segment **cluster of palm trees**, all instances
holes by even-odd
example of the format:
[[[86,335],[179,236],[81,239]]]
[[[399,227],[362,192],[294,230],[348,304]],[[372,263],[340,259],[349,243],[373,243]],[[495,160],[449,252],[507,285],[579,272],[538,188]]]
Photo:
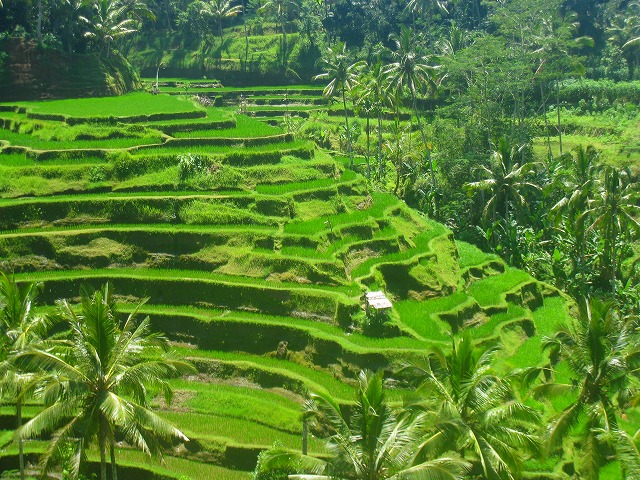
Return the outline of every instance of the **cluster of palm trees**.
[[[597,149],[580,145],[571,152],[543,163],[530,161],[530,149],[525,145],[516,145],[503,138],[496,145],[490,164],[478,169],[479,180],[468,182],[465,186],[470,195],[474,195],[482,209],[480,221],[490,246],[497,250],[513,265],[530,269],[534,275],[555,281],[558,286],[577,296],[598,292],[616,295],[628,292],[639,276],[634,267],[624,269],[623,264],[628,257],[631,243],[640,233],[640,212],[638,186],[628,169],[603,164],[599,161]],[[536,239],[535,245],[527,243],[526,236]],[[541,270],[540,265],[555,268],[551,271]]]
[[[151,455],[161,455],[161,442],[186,441],[185,435],[149,409],[150,396],[162,393],[169,402],[172,392],[166,379],[192,370],[192,366],[170,353],[166,337],[150,331],[150,318],[138,321],[135,316],[142,302],[125,319],[118,313],[111,287],[107,284],[97,291],[82,290],[80,305],[74,305],[65,300],[59,302],[55,313],[41,314],[34,307],[41,284],[18,284],[12,276],[0,275],[0,392],[2,401],[14,403],[19,427],[14,436],[19,446],[19,462],[21,478],[25,475],[23,444],[27,438],[52,438],[42,457],[42,475],[61,466],[76,479],[86,459],[88,447],[97,442],[100,459],[100,480],[107,480],[107,455],[109,451],[112,477],[117,480],[115,443],[120,440]],[[22,423],[22,407],[27,400],[41,404],[43,409],[26,423]]]
[[[347,94],[351,97],[355,109],[365,114],[367,122],[366,172],[369,178],[374,170],[381,178],[384,173],[385,149],[390,150],[410,138],[413,130],[413,119],[415,118],[421,141],[417,148],[430,173],[431,185],[435,189],[435,167],[431,159],[430,150],[418,105],[418,98],[435,93],[444,77],[437,62],[437,57],[424,52],[422,37],[404,26],[399,35],[392,35],[390,39],[395,47],[392,51],[381,47],[376,56],[377,60],[370,65],[363,61],[353,62],[345,44],[339,43],[327,49],[326,56],[320,60],[323,72],[314,78],[327,81],[327,85],[324,91],[325,97],[340,96],[343,107],[348,154],[353,168],[352,134],[349,125],[349,110],[347,106]],[[376,118],[378,142],[376,157],[378,168],[372,170],[370,162],[370,118]],[[395,121],[395,130],[392,140],[383,145],[383,130],[382,121],[387,109],[392,110]],[[399,124],[401,104],[403,100],[408,100],[413,113],[409,129],[401,129]],[[397,175],[395,191],[398,192],[400,181],[406,170],[406,165],[399,159],[395,166]],[[388,63],[383,63],[382,58],[388,58]]]
[[[580,478],[597,479],[602,466],[617,460],[624,479],[638,478],[640,459],[634,435],[628,433],[619,423],[637,397],[639,355],[637,325],[629,318],[621,317],[611,304],[592,300],[581,303],[578,317],[543,343],[550,362],[544,366],[527,368],[502,375],[494,368],[501,349],[497,345],[481,346],[474,344],[468,331],[453,338],[450,352],[434,349],[422,364],[405,367],[401,372],[417,386],[401,405],[389,401],[385,396],[383,373],[360,372],[354,404],[340,405],[329,393],[314,393],[306,404],[305,418],[326,436],[328,459],[320,459],[276,448],[263,455],[257,468],[257,479],[268,478],[267,472],[289,472],[299,479],[459,479],[463,478],[510,479],[522,478],[528,459],[554,458],[558,468],[575,471]],[[560,400],[555,409],[553,399]]]

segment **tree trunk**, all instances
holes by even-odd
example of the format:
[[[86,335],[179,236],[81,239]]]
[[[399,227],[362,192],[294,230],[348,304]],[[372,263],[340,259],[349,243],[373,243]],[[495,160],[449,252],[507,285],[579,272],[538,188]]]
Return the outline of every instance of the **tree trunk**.
[[[115,450],[115,439],[111,442],[110,447],[111,466],[112,474],[112,480],[118,480],[117,471],[116,457]]]
[[[100,480],[107,480],[106,457],[106,453],[107,433],[106,429],[105,420],[101,419],[100,421],[98,437],[99,442],[100,464]]]
[[[557,126],[559,141],[559,154],[562,155],[563,153],[562,132],[561,125],[560,100],[560,88],[559,79],[556,78],[556,99],[557,121]]]
[[[382,112],[378,110],[378,150],[379,176],[381,182],[384,174],[384,167],[382,151]]]
[[[367,148],[367,155],[366,159],[367,163],[367,178],[369,181],[371,177],[370,156],[370,119],[369,114],[367,111],[366,124]]]
[[[541,102],[542,100],[543,113],[545,121],[545,132],[547,143],[548,150],[548,154],[549,158],[553,157],[550,138],[549,123],[547,115],[546,100],[544,94],[544,90],[543,81],[540,84]]]
[[[308,451],[308,425],[306,420],[303,420],[302,431],[302,455],[307,455]]]
[[[285,17],[282,22],[283,43],[282,54],[282,64],[284,69],[286,69],[287,50],[287,46],[286,25],[286,11],[285,13]]]
[[[345,88],[343,85],[342,92],[343,105],[345,117],[346,130],[347,140],[347,148],[350,161],[350,167],[353,171],[354,167],[354,164],[351,146],[351,133],[349,128],[348,115],[346,103],[346,95]]]
[[[37,36],[38,44],[42,44],[42,19],[43,15],[42,6],[42,0],[38,0],[37,17]]]
[[[18,440],[19,452],[19,462],[20,480],[25,480],[24,451],[24,442],[21,436]],[[22,426],[22,402],[21,393],[20,391],[16,401],[16,406],[17,428],[19,428]]]

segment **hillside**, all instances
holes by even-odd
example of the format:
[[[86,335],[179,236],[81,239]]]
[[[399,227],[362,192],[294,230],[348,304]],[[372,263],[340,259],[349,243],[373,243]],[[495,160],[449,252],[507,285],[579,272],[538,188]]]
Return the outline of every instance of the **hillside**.
[[[44,281],[43,301],[77,297],[80,283],[97,287],[109,280],[121,298],[125,312],[136,298],[150,297],[140,313],[150,315],[155,328],[166,333],[198,368],[198,375],[173,382],[177,397],[170,408],[161,407],[161,414],[184,430],[192,442],[171,454],[168,465],[172,477],[214,475],[218,478],[245,478],[222,468],[254,469],[257,452],[276,442],[293,449],[300,448],[299,396],[310,390],[328,390],[347,403],[352,396],[354,375],[362,368],[385,369],[390,376],[404,361],[420,357],[432,345],[448,346],[450,333],[467,329],[479,343],[501,338],[507,347],[498,367],[505,370],[543,362],[539,342],[567,316],[567,304],[559,292],[466,243],[455,242],[449,229],[417,213],[391,194],[370,192],[362,176],[345,168],[346,158],[336,157],[258,120],[226,107],[202,107],[181,97],[138,93],[121,98],[4,104],[0,116],[5,126],[0,157],[1,187],[0,268],[15,271],[20,282]],[[363,313],[363,293],[382,288],[395,305],[385,324]],[[137,465],[134,454],[121,449],[118,456]],[[285,358],[275,358],[280,342],[287,342]],[[321,443],[313,440],[311,449],[321,453]],[[404,391],[400,388],[390,392],[398,400]],[[300,94],[288,89],[289,100]]]

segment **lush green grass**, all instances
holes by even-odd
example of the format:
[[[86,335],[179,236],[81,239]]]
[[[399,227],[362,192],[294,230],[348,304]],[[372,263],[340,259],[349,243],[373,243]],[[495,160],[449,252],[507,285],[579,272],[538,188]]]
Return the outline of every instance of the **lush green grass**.
[[[335,397],[345,401],[352,399],[354,392],[353,387],[338,380],[332,375],[327,372],[299,364],[292,361],[282,360],[270,357],[253,355],[244,353],[202,350],[196,350],[184,347],[175,349],[183,356],[193,358],[204,358],[245,365],[251,365],[257,368],[280,373],[293,379],[298,380],[305,384],[309,390],[316,391],[323,389],[332,393]]]
[[[456,241],[456,246],[458,250],[459,258],[459,266],[462,268],[466,268],[480,265],[485,262],[491,260],[496,260],[500,261],[496,255],[485,253],[475,246],[466,242]]]
[[[436,317],[440,312],[448,312],[465,303],[469,298],[467,294],[463,292],[459,292],[454,294],[446,296],[423,301],[407,300],[396,303],[394,307],[398,313],[402,322],[418,334],[428,340],[443,341],[448,341],[451,329],[447,323]]]
[[[142,92],[136,92],[116,97],[81,98],[34,102],[16,102],[15,105],[26,107],[29,111],[41,114],[57,114],[72,117],[123,117],[164,113],[168,114],[198,111],[202,109],[196,106],[189,100],[171,95],[153,95]]]
[[[244,154],[267,152],[283,152],[290,150],[307,147],[311,145],[308,141],[300,140],[290,142],[285,142],[273,143],[257,146],[248,146],[238,145],[237,147],[231,146],[225,146],[191,145],[187,147],[179,146],[154,147],[141,149],[134,152],[134,155],[181,154],[189,152],[195,154],[215,154],[223,156],[230,153],[240,151]]]
[[[184,406],[197,413],[214,414],[218,416],[247,420],[282,431],[297,434],[301,434],[301,426],[300,417],[302,409],[301,405],[274,393],[259,389],[210,383],[203,383],[193,380],[175,380],[170,383],[175,391],[179,391],[194,394],[192,398],[188,398],[179,406]]]
[[[89,149],[123,149],[141,145],[145,145],[162,144],[162,139],[159,135],[144,137],[120,138],[92,140],[47,140],[39,138],[36,135],[6,131],[2,136],[13,146],[19,146],[28,147],[37,150],[66,150]]]
[[[293,434],[284,432],[258,424],[250,420],[234,418],[209,414],[168,411],[161,411],[159,415],[175,424],[180,425],[186,435],[195,438],[204,437],[208,438],[227,439],[235,443],[267,447],[271,446],[275,442],[279,442],[287,448],[300,449],[301,445],[301,435]],[[310,437],[309,447],[312,451],[319,452],[323,451],[323,443]]]
[[[63,271],[37,272],[18,275],[15,277],[21,281],[51,281],[67,279],[83,279],[96,278],[115,279],[119,278],[142,279],[160,281],[164,280],[171,281],[190,280],[201,281],[205,283],[214,283],[233,284],[289,290],[293,289],[301,291],[308,290],[322,291],[349,296],[357,294],[358,289],[354,286],[329,286],[313,284],[302,284],[287,282],[265,282],[259,279],[240,276],[224,275],[193,270],[153,269],[122,268],[116,269],[68,270]]]
[[[523,271],[512,268],[507,268],[503,274],[488,277],[473,283],[469,288],[469,292],[481,306],[501,305],[504,301],[504,294],[522,283],[532,280],[532,277]]]
[[[236,127],[229,129],[212,129],[194,130],[187,132],[177,132],[171,135],[176,138],[239,138],[264,137],[283,133],[282,129],[271,126],[259,120],[243,115],[236,115]]]
[[[385,211],[390,207],[398,204],[398,199],[390,194],[377,193],[372,195],[374,201],[372,207],[361,210],[333,215],[329,218],[322,217],[304,221],[297,221],[289,223],[285,226],[285,232],[290,233],[316,235],[331,228],[325,223],[330,220],[332,228],[347,224],[355,224],[364,222],[369,218],[382,218]]]

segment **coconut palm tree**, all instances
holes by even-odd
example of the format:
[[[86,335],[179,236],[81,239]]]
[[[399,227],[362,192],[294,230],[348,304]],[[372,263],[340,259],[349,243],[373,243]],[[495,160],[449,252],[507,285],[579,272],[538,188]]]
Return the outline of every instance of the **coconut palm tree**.
[[[539,186],[528,180],[534,171],[535,164],[530,162],[521,162],[527,145],[511,145],[507,139],[502,137],[494,148],[489,166],[479,166],[478,171],[484,178],[478,181],[466,183],[464,187],[469,193],[489,191],[491,195],[483,210],[483,217],[486,221],[491,214],[492,223],[496,221],[500,206],[503,210],[502,218],[508,221],[513,213],[518,213],[518,209],[523,209],[527,204],[524,194],[527,190],[540,190]]]
[[[138,21],[143,18],[155,19],[153,14],[144,3],[138,0],[93,0],[91,7],[93,11],[93,16],[89,17],[82,16],[78,18],[87,25],[86,37],[91,39],[99,46],[101,54],[105,54],[109,55],[110,49],[113,42],[137,31],[138,27]]]
[[[268,0],[257,10],[262,11],[272,12],[275,17],[277,25],[282,31],[282,64],[283,68],[286,68],[286,63],[288,47],[287,42],[286,26],[289,15],[289,12],[299,8],[298,3],[292,0]]]
[[[438,478],[445,480],[462,479],[468,468],[468,464],[456,457],[444,457],[433,460],[417,461],[415,453],[426,427],[426,416],[397,415],[386,398],[382,373],[361,372],[358,377],[355,403],[352,409],[351,419],[347,417],[334,398],[328,393],[313,393],[306,405],[306,418],[317,422],[321,428],[328,429],[332,432],[328,439],[327,448],[330,460],[322,460],[280,449],[275,449],[268,452],[261,465],[262,470],[281,468],[297,469],[309,473],[293,476],[299,479],[357,479],[365,480]]]
[[[550,209],[564,225],[564,231],[573,237],[574,248],[571,249],[571,256],[573,267],[573,271],[571,276],[578,279],[578,288],[582,294],[586,293],[584,289],[585,285],[584,278],[588,272],[586,259],[587,229],[589,225],[589,209],[594,199],[600,167],[598,163],[598,153],[592,146],[584,147],[580,145],[574,149],[574,153],[560,158],[569,164],[560,170],[556,176],[564,192],[564,196]]]
[[[640,197],[637,183],[632,181],[632,176],[629,169],[620,170],[614,167],[606,167],[603,172],[603,179],[597,192],[596,199],[592,204],[589,212],[594,220],[588,229],[599,231],[603,242],[603,246],[600,264],[604,280],[609,282],[612,293],[616,293],[618,273],[620,266],[620,241],[625,237],[640,233],[640,207],[637,202]]]
[[[60,302],[59,313],[68,323],[70,330],[69,342],[62,348],[51,350],[35,349],[18,355],[18,359],[28,367],[36,365],[52,372],[43,394],[45,408],[17,432],[18,438],[32,438],[51,432],[52,439],[43,457],[43,472],[48,472],[72,448],[71,467],[74,478],[78,475],[81,462],[85,457],[87,448],[96,438],[100,457],[100,480],[107,480],[106,459],[108,445],[113,447],[117,433],[123,436],[126,441],[150,455],[161,455],[159,440],[188,440],[184,434],[148,409],[147,387],[159,388],[169,401],[172,393],[166,379],[193,368],[186,363],[175,358],[167,349],[167,340],[159,334],[149,332],[150,320],[136,321],[136,313],[143,302],[138,305],[119,328],[118,316],[110,285],[92,293],[82,290],[79,312],[66,301]],[[112,447],[111,466],[115,472],[115,451]]]
[[[420,455],[435,455],[448,450],[456,451],[475,465],[472,472],[487,479],[518,479],[525,453],[538,451],[538,442],[534,431],[540,419],[534,410],[518,401],[509,382],[492,370],[492,363],[498,348],[481,348],[474,346],[471,336],[466,330],[461,336],[452,338],[452,351],[447,354],[436,348],[425,364],[406,367],[404,371],[423,379],[421,385],[407,400],[406,405],[408,409],[431,413],[432,430],[420,446]]]
[[[420,42],[409,28],[402,27],[400,35],[392,34],[390,38],[396,48],[391,54],[392,62],[385,67],[385,72],[389,77],[389,86],[399,92],[408,91],[411,99],[413,110],[421,136],[426,159],[431,178],[432,198],[435,193],[435,171],[430,152],[430,147],[427,141],[417,104],[417,93],[427,90],[432,93],[436,91],[443,79],[439,74],[440,66],[430,64],[436,57],[419,54]]]
[[[36,373],[32,372],[22,371],[13,361],[16,355],[40,343],[48,330],[48,320],[43,316],[33,314],[33,307],[38,294],[41,289],[41,284],[28,283],[21,286],[16,283],[15,278],[0,272],[0,327],[1,331],[0,370],[0,396],[4,399],[14,400],[16,405],[16,419],[18,428],[22,426],[22,405],[25,398],[32,393],[37,383],[38,377]],[[24,480],[24,457],[23,438],[18,438],[20,479]]]
[[[382,119],[385,107],[389,107],[393,106],[394,96],[388,87],[388,76],[381,61],[378,61],[369,67],[369,71],[361,77],[358,83],[360,86],[360,97],[361,101],[365,102],[370,106],[371,112],[375,114],[377,118],[377,158],[379,170],[378,174],[381,180],[384,174],[383,161],[383,140],[382,135],[383,131],[382,124]]]
[[[351,63],[345,43],[340,42],[334,46],[328,48],[327,56],[322,61],[324,72],[314,77],[315,80],[324,80],[328,81],[327,85],[324,89],[323,94],[324,97],[332,97],[338,92],[342,98],[345,121],[347,140],[347,148],[350,160],[350,168],[354,168],[352,151],[351,136],[346,99],[346,92],[351,90],[358,82],[359,71],[365,66],[365,62],[362,61]]]
[[[638,390],[633,385],[632,371],[638,368],[638,335],[633,320],[619,316],[612,303],[592,299],[580,302],[579,316],[556,332],[552,338],[545,339],[544,348],[555,352],[554,356],[569,367],[570,376],[567,382],[560,383],[551,381],[535,388],[535,395],[542,398],[557,395],[571,399],[571,403],[553,418],[546,429],[545,446],[550,453],[563,448],[563,440],[572,432],[578,435],[575,444],[575,461],[581,478],[597,480],[602,466],[614,455],[618,459],[625,478],[637,478],[640,473],[640,457],[632,439],[618,424],[618,412],[630,406],[630,397]]]
[[[232,18],[242,12],[242,5],[231,6],[231,0],[210,0],[207,2],[203,2],[201,13],[212,18],[216,21],[218,28],[218,33],[222,44],[223,40],[223,35],[222,22],[227,19]]]

